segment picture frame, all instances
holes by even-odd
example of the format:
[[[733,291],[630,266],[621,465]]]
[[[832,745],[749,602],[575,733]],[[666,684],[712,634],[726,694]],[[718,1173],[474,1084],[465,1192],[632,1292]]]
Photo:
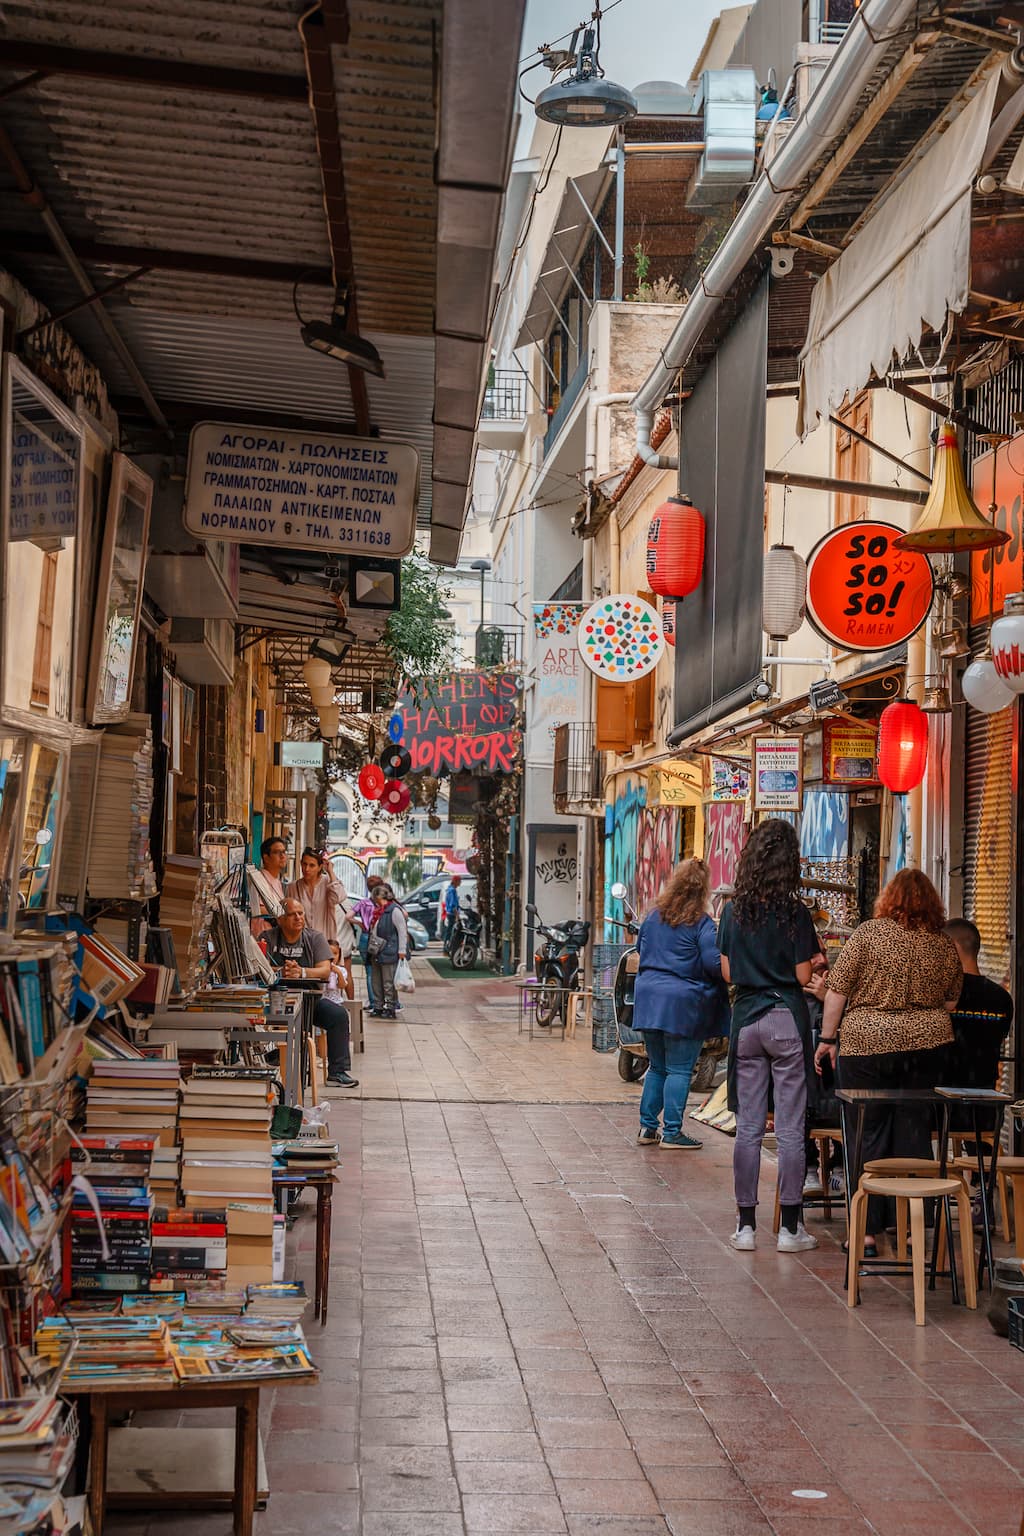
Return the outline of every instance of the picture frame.
[[[130,713],[133,672],[138,642],[153,489],[153,481],[121,452],[114,452],[102,549],[99,562],[87,699],[87,717],[93,725],[111,724],[124,719]]]
[[[770,814],[799,812],[802,808],[803,774],[803,737],[799,735],[754,737],[752,753],[752,786],[753,812]]]

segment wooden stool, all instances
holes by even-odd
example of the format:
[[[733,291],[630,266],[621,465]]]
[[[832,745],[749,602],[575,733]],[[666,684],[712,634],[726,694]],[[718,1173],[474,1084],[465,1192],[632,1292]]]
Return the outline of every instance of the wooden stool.
[[[925,1293],[926,1281],[924,1200],[954,1198],[957,1203],[959,1237],[967,1308],[977,1309],[977,1297],[970,1198],[962,1178],[889,1178],[865,1173],[851,1203],[848,1275],[848,1307],[856,1306],[859,1299],[859,1271],[863,1256],[866,1235],[867,1203],[869,1195],[895,1199],[898,1205],[909,1206],[912,1252],[915,1319],[916,1326],[925,1326]],[[972,1244],[969,1256],[965,1246],[968,1241]]]
[[[1024,1259],[1024,1156],[1002,1156],[997,1163],[996,1176],[1000,1202],[1003,1236],[1008,1240],[1008,1212],[1012,1203],[1013,1219],[1013,1236],[1016,1257]]]
[[[821,1175],[822,1189],[821,1195],[813,1195],[805,1198],[803,1203],[806,1207],[815,1208],[820,1204],[825,1220],[831,1220],[833,1200],[829,1186],[828,1164],[830,1146],[841,1147],[843,1138],[841,1128],[814,1128],[808,1132],[808,1137],[816,1143],[818,1164]],[[781,1204],[777,1184],[776,1188],[773,1227],[773,1233],[778,1234],[781,1224]]]
[[[864,1164],[863,1172],[872,1176],[906,1178],[927,1178],[934,1179],[940,1177],[940,1162],[936,1159],[891,1157],[870,1160]],[[897,1202],[896,1220],[897,1228],[897,1258],[899,1262],[908,1262],[908,1211],[905,1203]],[[940,1243],[940,1263],[944,1256],[945,1246],[945,1228],[943,1227]]]
[[[589,989],[582,989],[569,994],[566,1033],[566,1038],[575,1038],[579,1007],[582,1001],[584,1009],[584,1019],[585,1027],[591,1027],[592,1017],[593,991]]]

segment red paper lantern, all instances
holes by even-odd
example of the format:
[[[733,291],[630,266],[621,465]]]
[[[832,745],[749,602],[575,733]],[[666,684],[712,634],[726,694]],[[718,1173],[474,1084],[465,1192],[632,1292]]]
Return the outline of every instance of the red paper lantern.
[[[360,792],[366,799],[375,800],[380,798],[386,782],[383,770],[377,763],[371,763],[364,766],[360,771],[358,777],[358,785]]]
[[[661,615],[663,636],[667,645],[674,648],[676,640],[676,604],[674,599],[667,599],[663,602]]]
[[[686,497],[671,497],[656,510],[648,529],[646,568],[650,588],[659,595],[681,599],[692,593],[700,584],[703,572],[706,528],[704,516]]]
[[[917,787],[923,779],[927,763],[928,745],[928,718],[914,702],[900,701],[887,706],[881,713],[878,736],[878,778],[891,792],[903,794]]]

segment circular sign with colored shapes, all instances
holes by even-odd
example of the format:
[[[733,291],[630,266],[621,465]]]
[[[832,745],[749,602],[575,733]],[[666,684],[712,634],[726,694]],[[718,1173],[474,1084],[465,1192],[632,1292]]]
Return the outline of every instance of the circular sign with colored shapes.
[[[360,771],[358,777],[358,787],[363,797],[369,800],[375,800],[379,799],[386,782],[384,771],[377,763],[371,763],[364,766]]]
[[[651,605],[636,595],[626,593],[610,595],[595,602],[582,614],[577,633],[579,650],[587,667],[599,677],[618,683],[627,683],[642,677],[655,668],[664,651],[664,641],[657,613]]]
[[[411,797],[409,787],[403,782],[396,780],[390,780],[381,794],[381,806],[385,812],[395,815],[401,815],[409,808]]]
[[[930,562],[924,554],[895,548],[893,542],[905,530],[879,521],[861,521],[838,527],[821,539],[811,552],[807,566],[807,618],[820,637],[847,651],[880,652],[908,640],[926,621],[934,596],[934,579]]]
[[[388,732],[391,742],[397,744],[401,742],[404,732],[404,724],[402,715],[396,712],[389,717],[388,726]]]

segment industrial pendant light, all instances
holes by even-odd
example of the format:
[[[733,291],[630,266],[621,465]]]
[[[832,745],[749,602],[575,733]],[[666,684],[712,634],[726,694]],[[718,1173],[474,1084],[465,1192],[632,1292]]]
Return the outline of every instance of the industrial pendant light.
[[[574,33],[569,49],[563,54],[547,53],[542,60],[557,69],[572,65],[572,73],[563,81],[554,81],[536,96],[535,108],[538,118],[559,126],[600,127],[621,124],[638,113],[638,101],[628,89],[605,79],[600,63],[600,32],[601,10],[597,4],[592,16],[592,25],[585,28],[578,54],[576,48],[579,29]]]
[[[979,510],[972,498],[966,481],[955,428],[948,422],[941,427],[934,461],[931,488],[926,502],[912,529],[892,541],[895,548],[920,551],[929,554],[996,547],[1009,542],[1010,534],[995,527]]]
[[[349,306],[349,290],[341,287],[337,292],[331,320],[327,322],[317,321],[304,322],[296,304],[296,314],[301,326],[301,337],[306,346],[344,363],[383,378],[385,374],[383,363],[376,348],[367,340],[348,328]]]
[[[777,544],[770,548],[765,557],[763,584],[762,628],[772,640],[781,641],[793,635],[800,627],[805,618],[807,569],[805,560],[791,545]]]

